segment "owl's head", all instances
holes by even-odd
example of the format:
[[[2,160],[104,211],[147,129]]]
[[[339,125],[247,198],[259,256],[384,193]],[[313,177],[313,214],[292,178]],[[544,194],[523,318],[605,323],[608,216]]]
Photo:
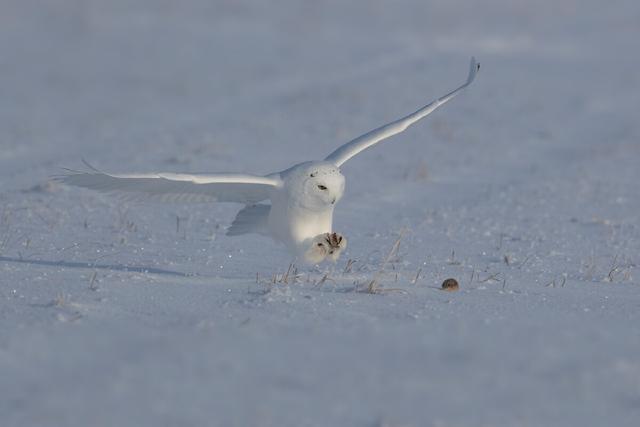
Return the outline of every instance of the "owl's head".
[[[302,165],[296,174],[295,184],[297,196],[297,203],[309,209],[324,209],[333,207],[341,198],[344,192],[345,184],[345,178],[340,171],[335,165],[324,162],[315,162]]]

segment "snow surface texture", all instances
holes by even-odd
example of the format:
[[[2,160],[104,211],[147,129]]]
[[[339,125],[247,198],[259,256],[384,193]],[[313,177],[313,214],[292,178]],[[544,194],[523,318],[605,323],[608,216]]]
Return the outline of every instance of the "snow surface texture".
[[[636,425],[640,416],[640,293],[637,264],[640,251],[639,36],[640,5],[634,1],[529,2],[493,0],[472,5],[458,1],[343,2],[143,1],[3,0],[0,6],[0,426],[246,426],[469,426]],[[48,184],[48,177],[86,158],[107,171],[270,171],[325,154],[356,135],[411,111],[457,83],[469,55],[476,55],[483,68],[472,88],[420,124],[346,164],[347,194],[336,211],[335,227],[349,237],[349,246],[338,265],[288,273],[288,253],[271,240],[257,236],[224,237],[237,206],[128,204],[104,195]],[[447,276],[459,280],[460,291],[444,292],[437,289]]]

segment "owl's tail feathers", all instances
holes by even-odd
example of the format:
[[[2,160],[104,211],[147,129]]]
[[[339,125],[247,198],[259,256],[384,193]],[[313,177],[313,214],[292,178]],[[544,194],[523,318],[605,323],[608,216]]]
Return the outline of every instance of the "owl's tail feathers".
[[[268,219],[271,207],[270,205],[262,204],[258,204],[254,205],[248,205],[238,212],[232,224],[226,231],[226,235],[231,236],[253,233],[262,234],[268,234]]]

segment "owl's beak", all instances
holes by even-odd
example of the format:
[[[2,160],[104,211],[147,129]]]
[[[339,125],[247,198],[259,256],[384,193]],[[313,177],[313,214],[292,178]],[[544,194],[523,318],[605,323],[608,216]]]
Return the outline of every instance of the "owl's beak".
[[[331,204],[335,204],[336,200],[336,198],[333,198],[331,202]]]

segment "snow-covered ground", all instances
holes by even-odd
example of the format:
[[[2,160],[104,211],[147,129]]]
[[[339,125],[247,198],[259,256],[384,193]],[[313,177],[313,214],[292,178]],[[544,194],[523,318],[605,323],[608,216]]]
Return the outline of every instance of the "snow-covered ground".
[[[492,0],[483,2],[403,0],[346,2],[180,1],[1,0],[0,5],[0,426],[568,426],[636,426],[640,418],[640,171],[639,73],[640,7],[637,2]],[[413,128],[344,165],[348,192],[336,211],[336,228],[350,239],[348,251],[337,264],[286,274],[291,258],[280,245],[258,236],[224,237],[238,205],[127,204],[102,194],[50,184],[47,179],[65,167],[81,167],[82,156],[106,171],[227,171],[269,173],[303,160],[321,158],[343,142],[418,107],[463,82],[471,54],[483,64],[477,80],[469,90]],[[457,293],[437,289],[447,276],[461,282]],[[361,292],[375,279],[376,293]]]

